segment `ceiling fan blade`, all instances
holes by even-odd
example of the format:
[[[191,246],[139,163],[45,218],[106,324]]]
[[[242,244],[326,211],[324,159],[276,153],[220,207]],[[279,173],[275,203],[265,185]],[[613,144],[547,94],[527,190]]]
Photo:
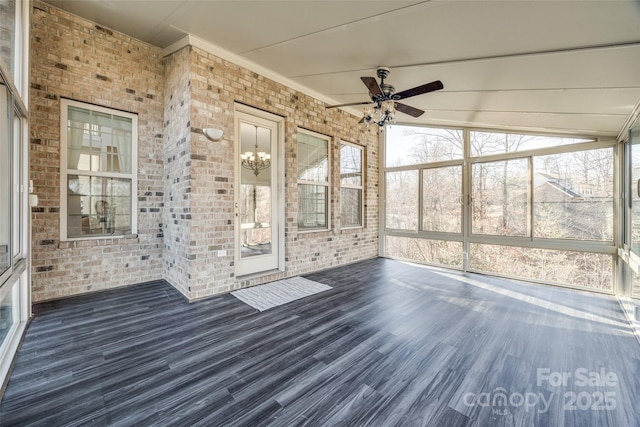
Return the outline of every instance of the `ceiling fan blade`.
[[[437,80],[436,81],[429,83],[410,89],[394,94],[394,99],[403,99],[414,96],[431,92],[443,89],[443,85],[441,81]]]
[[[402,103],[397,102],[395,103],[396,109],[396,110],[416,118],[420,116],[425,113],[425,111],[418,109]]]
[[[376,96],[383,95],[383,93],[377,81],[374,77],[360,77],[363,82],[367,87],[369,91],[372,96]]]
[[[364,101],[362,102],[357,102],[341,104],[327,106],[324,108],[333,108],[349,106],[362,105],[372,104],[374,102],[370,101]]]

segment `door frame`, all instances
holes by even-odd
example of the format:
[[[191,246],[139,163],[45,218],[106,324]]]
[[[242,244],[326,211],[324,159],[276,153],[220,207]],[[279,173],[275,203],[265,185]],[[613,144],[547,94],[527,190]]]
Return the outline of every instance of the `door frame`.
[[[284,117],[248,106],[240,103],[234,103],[234,133],[235,137],[233,162],[234,166],[234,184],[235,188],[234,197],[234,255],[235,277],[243,279],[249,276],[257,276],[285,270],[285,163],[284,159],[285,133],[285,121]],[[273,139],[274,143],[271,159],[271,164],[274,171],[272,177],[272,191],[275,191],[275,204],[272,208],[274,234],[277,240],[272,246],[272,250],[276,252],[276,263],[273,267],[263,270],[248,272],[242,270],[240,226],[240,219],[238,209],[241,181],[241,171],[240,156],[241,152],[240,139],[240,120],[251,122],[261,122],[268,121],[276,129],[276,134]]]

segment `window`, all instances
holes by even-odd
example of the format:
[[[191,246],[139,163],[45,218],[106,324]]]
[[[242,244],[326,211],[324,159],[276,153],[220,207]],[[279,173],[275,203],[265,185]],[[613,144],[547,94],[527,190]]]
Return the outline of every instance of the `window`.
[[[0,43],[0,56],[4,61],[6,65],[10,70],[12,75],[16,64],[16,55],[17,53],[15,47],[16,38],[20,36],[20,32],[16,32],[16,22],[19,16],[17,15],[20,9],[20,5],[16,4],[16,0],[4,0],[0,2],[0,30],[3,36]]]
[[[386,228],[391,229],[417,231],[418,227],[419,198],[418,195],[418,170],[406,170],[400,171],[386,172],[386,205],[385,214]]]
[[[515,159],[513,160],[472,164],[472,233],[477,234],[482,234],[508,236],[530,236],[529,219],[529,192],[528,159]]]
[[[13,229],[12,233],[13,239],[13,250],[12,255],[14,258],[22,256],[22,245],[24,221],[23,219],[24,201],[23,195],[24,191],[23,178],[23,166],[22,143],[23,137],[22,133],[23,119],[18,112],[14,110],[13,125],[13,157],[12,206],[13,214],[12,219]]]
[[[485,272],[608,292],[614,292],[614,259],[617,254],[615,208],[616,141],[599,141],[592,138],[535,135],[471,130],[439,129],[411,126],[394,126],[385,133],[384,230],[383,255],[472,271]],[[634,227],[632,242],[639,246],[640,227]],[[638,194],[633,187],[634,202]]]
[[[297,136],[298,146],[298,230],[305,231],[325,230],[329,229],[329,143],[330,139],[326,136],[308,131],[300,131]]]
[[[595,253],[567,250],[558,250],[512,246],[470,243],[470,258],[471,268],[477,271],[492,273],[531,280],[564,284],[575,287],[580,287],[613,292],[613,257],[608,254]]]
[[[137,115],[68,100],[62,100],[61,157],[61,239],[66,239],[118,236],[136,233],[136,213]]]
[[[21,42],[28,39],[28,18],[29,2],[18,0],[0,0],[0,82],[0,383],[5,382],[14,356],[30,313],[29,303],[27,258],[29,254],[29,241],[24,238],[29,219],[29,213],[26,209],[26,171],[24,167],[27,134],[26,129],[28,113],[26,106],[26,96],[22,71],[28,69],[28,57]]]
[[[393,236],[387,236],[385,239],[385,254],[390,257],[421,262],[453,268],[463,268],[462,261],[463,243],[454,241],[435,240],[423,238],[416,238]]]
[[[470,133],[471,145],[471,156],[482,156],[496,154],[501,154],[526,150],[547,148],[594,141],[594,139],[559,137],[536,135],[510,134],[506,133],[480,132],[474,131]]]
[[[24,2],[20,0],[0,0],[0,32],[2,36],[0,39],[0,57],[4,62],[10,74],[13,78],[13,83],[20,93],[22,89],[22,65],[23,41],[25,21],[23,14],[24,5],[29,2]]]
[[[459,129],[444,129],[410,126],[392,126],[385,129],[385,136],[387,141],[394,142],[386,145],[385,156],[386,167],[394,167],[435,162],[462,159],[463,155],[463,131]]]
[[[341,227],[346,228],[363,227],[363,215],[364,211],[363,206],[363,147],[343,142],[341,145],[340,156],[340,174],[341,196]]]
[[[422,230],[436,232],[462,233],[462,165],[432,168],[422,170]]]
[[[534,157],[534,237],[605,241],[613,241],[613,227],[614,205],[613,201],[614,161],[613,148],[598,149]]]
[[[9,129],[9,114],[10,110],[9,103],[9,94],[6,85],[2,84],[2,80],[0,80],[0,170],[2,174],[0,177],[0,206],[2,210],[0,213],[0,276],[11,267],[11,224],[10,220],[12,216],[11,207],[11,183],[12,179],[11,170],[11,141]]]

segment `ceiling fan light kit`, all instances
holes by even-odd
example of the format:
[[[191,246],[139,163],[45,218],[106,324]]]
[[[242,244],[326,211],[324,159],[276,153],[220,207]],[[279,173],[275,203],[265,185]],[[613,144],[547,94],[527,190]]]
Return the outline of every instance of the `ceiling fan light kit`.
[[[364,108],[364,116],[362,122],[368,127],[372,124],[377,124],[381,132],[383,130],[385,125],[388,124],[395,123],[396,119],[396,111],[395,102],[387,100],[380,102],[380,105],[369,106]]]
[[[364,115],[360,122],[365,124],[367,127],[372,124],[377,124],[381,132],[387,124],[395,123],[397,110],[413,117],[418,117],[425,113],[424,111],[399,102],[399,100],[443,89],[443,83],[438,80],[397,93],[395,93],[395,87],[384,82],[390,72],[389,68],[380,66],[377,70],[377,75],[380,80],[379,85],[374,77],[361,77],[361,79],[369,91],[371,101],[342,104],[328,106],[325,108],[332,108],[359,105],[367,105],[364,110]]]

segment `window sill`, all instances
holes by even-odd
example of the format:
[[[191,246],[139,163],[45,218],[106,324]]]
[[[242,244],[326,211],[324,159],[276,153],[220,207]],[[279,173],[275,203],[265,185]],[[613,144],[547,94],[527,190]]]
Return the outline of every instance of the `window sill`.
[[[101,236],[81,238],[70,238],[65,240],[61,240],[58,245],[58,249],[65,249],[83,247],[103,246],[124,244],[129,243],[138,243],[139,239],[137,234],[127,234],[129,235],[107,236]]]
[[[364,226],[351,226],[349,227],[341,227],[340,230],[343,231],[361,230],[364,230]]]
[[[310,234],[317,233],[328,232],[332,231],[332,230],[328,228],[325,228],[321,229],[312,229],[298,230],[298,234]]]

